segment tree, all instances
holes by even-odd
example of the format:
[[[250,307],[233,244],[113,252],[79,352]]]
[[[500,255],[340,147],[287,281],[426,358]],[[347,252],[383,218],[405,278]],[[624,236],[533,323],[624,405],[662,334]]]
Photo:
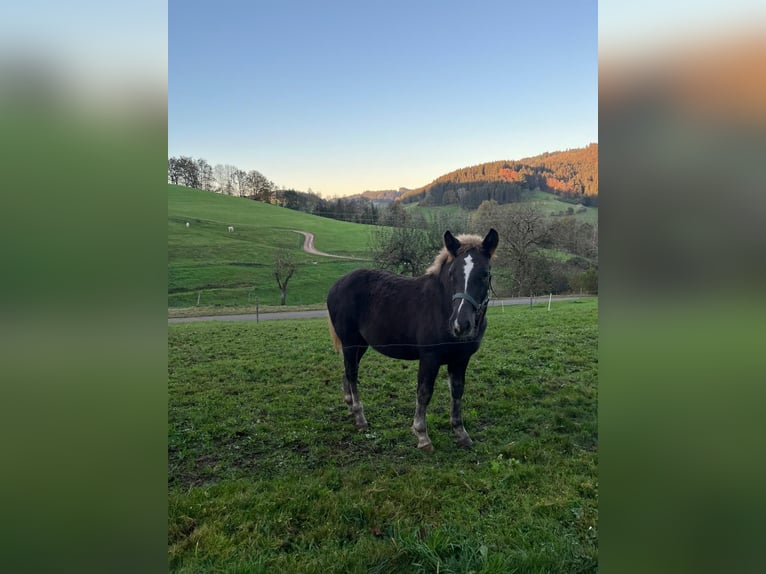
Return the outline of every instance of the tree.
[[[171,157],[168,161],[168,178],[170,183],[183,185],[188,187],[199,188],[200,184],[199,173],[199,169],[197,163],[190,157],[182,156],[178,158]]]
[[[379,219],[381,225],[393,227],[404,227],[407,223],[407,213],[403,206],[400,202],[394,201],[385,208],[382,212]]]
[[[479,206],[471,215],[470,220],[471,224],[471,228],[474,232],[481,233],[493,227],[497,229],[501,219],[501,209],[497,201],[493,200],[484,200]]]
[[[232,176],[232,181],[235,189],[235,193],[241,197],[247,196],[247,173],[240,169],[234,169]]]
[[[542,292],[550,287],[551,277],[551,265],[539,252],[539,247],[548,242],[550,236],[548,226],[542,214],[530,204],[517,204],[499,205],[494,201],[484,201],[471,218],[471,227],[475,232],[486,233],[487,228],[494,227],[500,235],[500,244],[496,255],[498,267],[505,267],[509,269],[514,293],[521,295],[529,295]]]
[[[377,227],[371,232],[370,243],[374,264],[378,267],[403,274],[409,274],[414,277],[422,274],[433,259],[436,253],[426,230],[402,227],[387,228]]]
[[[532,295],[545,289],[544,279],[549,272],[549,265],[537,252],[540,245],[547,241],[549,236],[548,227],[541,213],[527,203],[520,205],[511,205],[505,208],[504,221],[499,231],[510,258],[510,262],[514,275],[514,284],[520,295]]]
[[[213,191],[215,181],[213,175],[213,169],[205,159],[199,157],[196,162],[198,172],[200,188],[207,191]]]
[[[275,185],[257,170],[250,170],[247,175],[247,184],[254,199],[267,203],[271,202],[275,189]]]
[[[284,249],[280,249],[275,253],[274,266],[274,275],[280,290],[281,296],[280,305],[286,305],[287,284],[297,269],[297,264],[292,253]]]
[[[213,169],[214,177],[218,184],[218,192],[228,195],[234,195],[234,189],[233,174],[237,169],[235,166],[228,164],[223,165],[218,163]]]
[[[178,158],[172,157],[168,159],[168,181],[173,184],[179,184],[181,176],[181,172],[179,168]]]

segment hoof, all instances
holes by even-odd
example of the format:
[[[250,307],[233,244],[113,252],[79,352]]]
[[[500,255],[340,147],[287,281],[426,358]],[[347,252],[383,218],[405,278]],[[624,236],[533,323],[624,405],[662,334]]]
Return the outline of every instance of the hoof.
[[[457,441],[457,445],[462,448],[469,449],[473,448],[473,442],[468,436],[464,438]]]
[[[425,431],[418,431],[414,426],[410,428],[412,432],[418,439],[417,448],[422,451],[427,452],[433,452],[434,449],[429,437]]]
[[[368,428],[368,424],[365,422],[362,424],[355,424],[355,426],[358,432],[367,432]]]

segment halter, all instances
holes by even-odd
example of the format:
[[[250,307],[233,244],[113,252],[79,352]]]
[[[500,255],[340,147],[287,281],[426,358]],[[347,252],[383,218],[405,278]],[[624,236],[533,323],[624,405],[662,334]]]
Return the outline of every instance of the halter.
[[[464,299],[471,303],[478,312],[483,308],[487,306],[489,301],[489,291],[487,296],[482,304],[477,303],[475,299],[467,293],[455,293],[452,298],[452,300],[459,299]]]
[[[489,275],[489,285],[486,296],[483,302],[480,304],[470,295],[467,293],[455,293],[452,298],[453,301],[457,299],[462,299],[466,300],[473,305],[476,311],[483,314],[486,313],[487,308],[490,300],[490,292],[493,292],[491,280],[491,272]]]

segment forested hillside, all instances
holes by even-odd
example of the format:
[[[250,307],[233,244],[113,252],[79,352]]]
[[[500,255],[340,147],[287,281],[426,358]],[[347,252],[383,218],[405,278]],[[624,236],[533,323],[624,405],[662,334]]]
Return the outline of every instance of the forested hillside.
[[[377,203],[388,203],[396,200],[402,195],[411,191],[406,188],[400,188],[397,190],[390,190],[366,191],[362,193],[349,196],[349,198],[365,198]]]
[[[501,204],[519,201],[522,192],[536,190],[551,192],[566,201],[588,205],[597,205],[598,189],[598,143],[593,143],[586,147],[557,152],[548,152],[526,159],[496,161],[459,169],[437,178],[431,183],[403,194],[400,199],[406,203],[417,202],[425,206],[447,205],[456,204],[467,209],[475,209],[485,200],[494,200]]]

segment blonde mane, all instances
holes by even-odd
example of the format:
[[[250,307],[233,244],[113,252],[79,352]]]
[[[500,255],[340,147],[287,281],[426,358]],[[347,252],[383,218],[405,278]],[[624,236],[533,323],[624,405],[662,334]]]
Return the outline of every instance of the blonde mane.
[[[473,248],[481,248],[483,240],[480,236],[468,234],[462,234],[455,237],[460,243],[458,251],[458,255]],[[445,246],[441,250],[436,256],[431,266],[426,270],[426,274],[438,275],[445,263],[451,262],[454,258]]]

